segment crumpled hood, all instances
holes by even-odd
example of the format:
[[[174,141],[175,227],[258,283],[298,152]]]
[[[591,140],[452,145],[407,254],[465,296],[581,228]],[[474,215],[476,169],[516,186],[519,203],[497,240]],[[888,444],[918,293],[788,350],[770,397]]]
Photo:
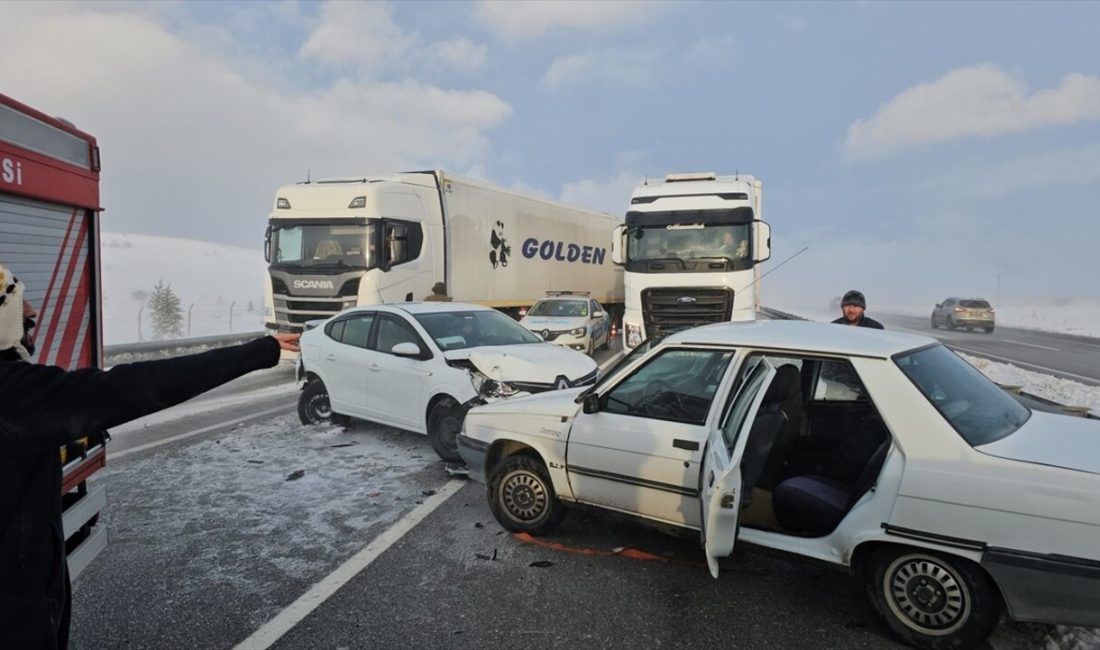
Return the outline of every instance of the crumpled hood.
[[[575,402],[576,397],[587,388],[574,388],[570,389],[544,392],[533,395],[501,400],[488,404],[475,407],[467,415],[487,416],[508,415],[521,415],[525,417],[548,417],[558,421],[566,419],[571,419],[581,410],[581,405]]]
[[[594,360],[584,354],[564,347],[546,343],[531,343],[514,345],[478,347],[445,352],[444,357],[449,360],[467,359],[485,375],[496,381],[511,382],[515,381],[550,384],[563,374],[571,383],[594,372],[597,366]]]
[[[1031,417],[1019,430],[1000,440],[975,448],[980,452],[1007,459],[1034,463],[1093,473],[1100,474],[1100,420],[1037,411],[1033,411]]]

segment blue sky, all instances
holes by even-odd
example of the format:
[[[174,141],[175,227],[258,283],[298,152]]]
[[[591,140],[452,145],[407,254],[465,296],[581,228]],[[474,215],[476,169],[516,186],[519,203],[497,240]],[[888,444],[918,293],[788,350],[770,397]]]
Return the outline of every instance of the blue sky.
[[[0,78],[0,92],[66,118],[99,137],[104,161],[105,228],[257,246],[276,186],[313,174],[314,178],[436,167],[610,212],[623,212],[632,185],[675,170],[752,173],[765,182],[765,218],[773,225],[774,265],[807,245],[810,249],[764,281],[765,302],[822,306],[849,287],[863,287],[873,305],[923,304],[950,294],[994,295],[999,273],[1004,296],[1100,296],[1092,257],[1100,232],[1100,4],[1096,3],[412,3],[0,3],[0,24],[17,26],[0,46]]]

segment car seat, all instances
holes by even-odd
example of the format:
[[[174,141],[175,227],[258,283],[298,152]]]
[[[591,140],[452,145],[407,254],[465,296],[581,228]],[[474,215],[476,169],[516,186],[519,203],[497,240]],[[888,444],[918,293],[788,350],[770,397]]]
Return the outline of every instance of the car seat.
[[[854,485],[849,486],[830,478],[814,475],[794,477],[781,482],[773,491],[773,505],[776,517],[782,527],[791,532],[816,536],[823,536],[834,530],[848,512],[876,482],[891,445],[891,438],[887,435],[864,467]]]
[[[763,399],[753,423],[742,459],[743,482],[745,495],[754,487],[763,483],[762,487],[771,487],[769,469],[773,472],[777,461],[772,459],[774,447],[783,447],[798,434],[802,413],[802,394],[799,368],[792,364],[785,364],[779,367]]]

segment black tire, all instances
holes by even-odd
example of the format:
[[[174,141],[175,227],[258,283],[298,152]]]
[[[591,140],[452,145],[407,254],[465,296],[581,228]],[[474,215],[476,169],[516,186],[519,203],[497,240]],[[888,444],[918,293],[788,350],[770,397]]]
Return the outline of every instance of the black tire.
[[[500,525],[511,532],[524,532],[536,536],[552,532],[566,515],[566,509],[557,498],[545,466],[540,460],[524,455],[513,455],[504,459],[492,470],[488,484],[488,498],[490,509]]]
[[[935,314],[934,313],[931,317],[931,327],[933,330],[938,329],[938,326],[936,322]]]
[[[944,324],[947,329],[952,331],[956,330],[957,326],[950,316],[946,316],[945,319]]]
[[[311,425],[335,424],[341,426],[346,426],[350,424],[350,417],[332,411],[327,389],[321,380],[315,379],[306,384],[300,394],[298,405],[298,413],[302,424]]]
[[[989,326],[985,328],[984,329],[985,333],[988,334],[992,334],[994,330],[994,326]]]
[[[465,410],[453,399],[448,397],[442,399],[434,405],[428,414],[427,423],[427,429],[430,442],[437,455],[446,462],[461,462],[463,458],[458,454],[457,441],[465,415]]]
[[[999,593],[989,576],[977,565],[965,559],[922,549],[900,546],[891,546],[878,549],[869,560],[866,573],[868,597],[893,634],[906,643],[915,647],[936,650],[972,648],[986,640],[999,622],[1002,604]]]

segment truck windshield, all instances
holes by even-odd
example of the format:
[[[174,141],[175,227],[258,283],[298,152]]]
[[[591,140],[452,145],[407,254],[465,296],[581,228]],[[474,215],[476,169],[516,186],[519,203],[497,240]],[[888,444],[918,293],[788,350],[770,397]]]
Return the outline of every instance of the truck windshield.
[[[628,259],[632,261],[671,259],[684,260],[726,258],[732,266],[747,262],[751,259],[749,224],[717,225],[698,223],[679,223],[675,224],[636,227],[629,238]]]
[[[967,362],[941,344],[894,356],[894,361],[902,371],[941,414],[971,446],[980,446],[1003,438],[1014,432],[1029,419],[1031,412]]]
[[[281,225],[272,222],[271,266],[356,268],[367,269],[377,266],[377,256],[373,254],[375,224],[357,224]]]

